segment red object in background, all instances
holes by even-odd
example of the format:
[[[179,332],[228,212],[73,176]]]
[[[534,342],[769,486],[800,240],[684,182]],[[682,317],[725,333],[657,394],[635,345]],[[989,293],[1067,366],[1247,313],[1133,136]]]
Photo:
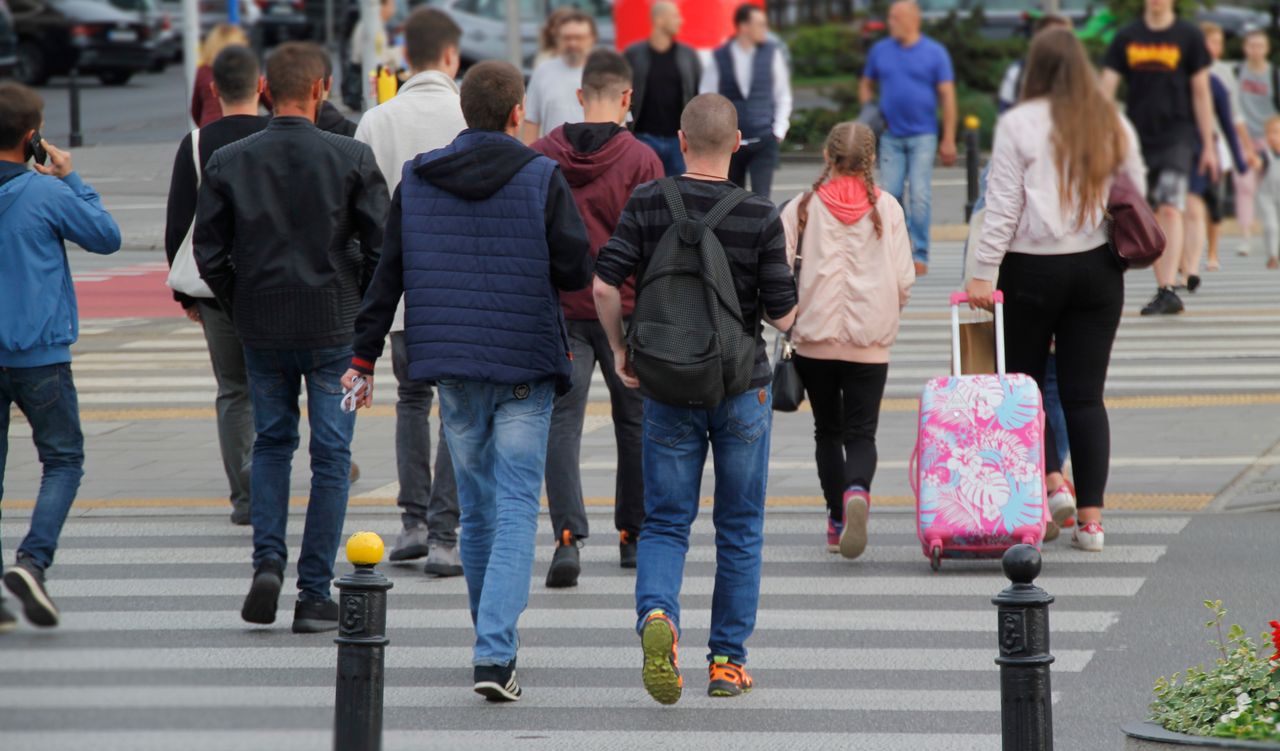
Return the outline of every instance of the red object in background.
[[[676,0],[684,18],[683,28],[678,38],[681,42],[697,49],[712,49],[720,46],[734,33],[733,20],[734,13],[744,0]],[[614,7],[615,31],[617,49],[623,50],[628,46],[649,36],[651,28],[651,7],[655,0],[616,0]],[[748,0],[754,4],[764,8],[765,0]]]
[[[106,269],[77,271],[73,276],[77,298],[80,319],[155,317],[180,317],[184,315],[181,306],[173,300],[172,293],[165,284],[168,274],[167,263],[162,261]]]

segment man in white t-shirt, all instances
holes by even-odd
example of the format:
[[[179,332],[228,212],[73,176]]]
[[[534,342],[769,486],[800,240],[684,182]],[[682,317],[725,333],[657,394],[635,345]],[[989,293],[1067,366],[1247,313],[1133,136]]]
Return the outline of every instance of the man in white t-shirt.
[[[583,108],[578,96],[584,66],[588,55],[597,44],[598,34],[594,18],[585,12],[575,11],[567,14],[559,26],[556,35],[558,56],[541,64],[534,71],[526,91],[526,116],[521,135],[527,145],[563,124],[581,122],[584,118]]]

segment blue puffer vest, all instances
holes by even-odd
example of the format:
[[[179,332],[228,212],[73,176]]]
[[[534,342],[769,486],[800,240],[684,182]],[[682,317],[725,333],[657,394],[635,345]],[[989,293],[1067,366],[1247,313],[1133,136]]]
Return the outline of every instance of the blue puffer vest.
[[[773,99],[773,66],[777,47],[769,41],[758,47],[752,61],[752,77],[749,94],[744,97],[735,72],[730,47],[735,41],[731,41],[713,52],[719,75],[719,92],[733,103],[737,111],[740,130],[744,139],[758,139],[772,136],[776,105]]]
[[[549,184],[557,163],[543,156],[532,157],[508,182],[487,198],[472,201],[438,187],[414,172],[416,168],[510,136],[489,132],[468,132],[444,148],[422,155],[405,165],[401,185],[403,258],[405,285],[405,331],[410,377],[415,380],[457,379],[502,384],[522,384],[555,377],[558,392],[568,391],[571,375],[568,341],[558,296],[550,278],[550,259],[545,216]]]

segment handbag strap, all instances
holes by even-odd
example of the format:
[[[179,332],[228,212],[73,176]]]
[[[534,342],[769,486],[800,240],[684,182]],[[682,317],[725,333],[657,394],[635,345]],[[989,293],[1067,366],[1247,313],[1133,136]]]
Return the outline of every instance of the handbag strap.
[[[202,181],[202,165],[199,152],[200,138],[200,128],[196,128],[191,133],[192,155],[197,182],[198,189]]]

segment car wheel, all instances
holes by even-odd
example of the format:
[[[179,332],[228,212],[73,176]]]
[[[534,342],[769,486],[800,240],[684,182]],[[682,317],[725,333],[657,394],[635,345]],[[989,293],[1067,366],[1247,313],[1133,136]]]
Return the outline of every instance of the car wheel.
[[[127,84],[131,79],[133,75],[133,71],[127,70],[106,70],[98,73],[98,78],[103,85],[110,86],[122,86]]]
[[[15,74],[17,79],[22,83],[29,86],[39,86],[47,82],[49,78],[49,73],[44,51],[37,43],[30,41],[25,41],[19,44]]]

